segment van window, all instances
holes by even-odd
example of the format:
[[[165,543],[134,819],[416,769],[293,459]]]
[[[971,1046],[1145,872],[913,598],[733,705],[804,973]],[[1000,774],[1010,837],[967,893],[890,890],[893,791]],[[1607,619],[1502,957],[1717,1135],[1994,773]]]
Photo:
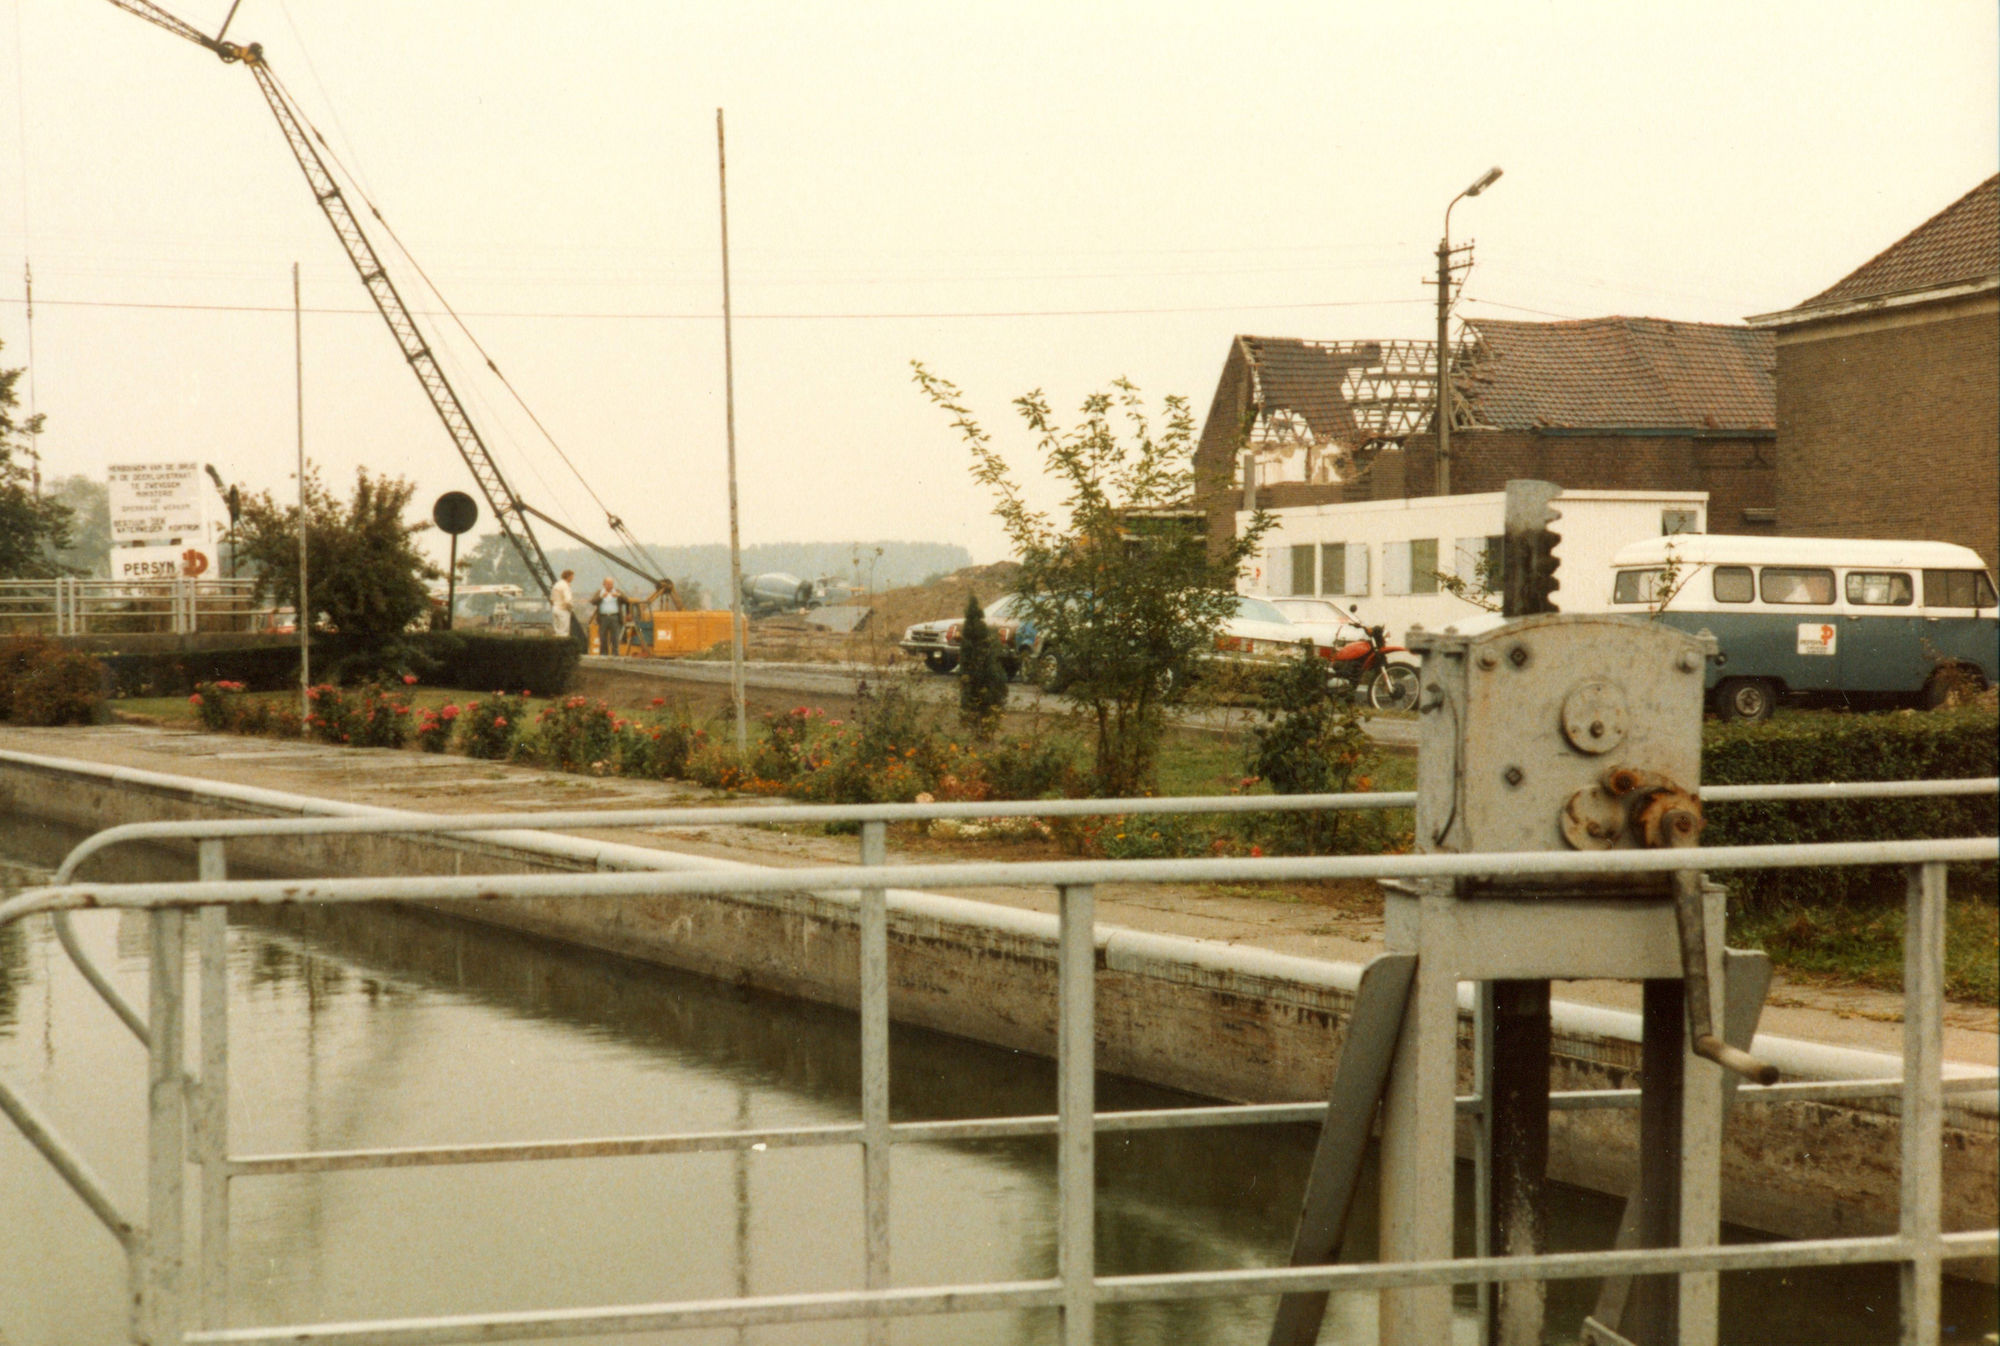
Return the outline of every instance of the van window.
[[[1908,606],[1914,602],[1914,587],[1908,574],[1893,572],[1868,572],[1854,571],[1846,575],[1845,588],[1847,602],[1855,605],[1878,606]]]
[[[1955,607],[1959,608],[1990,607],[1995,605],[1995,593],[1992,583],[1982,570],[1924,570],[1924,604],[1928,607]]]
[[[1720,566],[1713,573],[1713,596],[1716,601],[1730,603],[1750,603],[1755,595],[1753,576],[1751,568],[1742,566]]]
[[[1799,605],[1830,605],[1834,600],[1834,578],[1832,570],[1766,567],[1761,571],[1760,591],[1763,601],[1770,604]]]
[[[1657,601],[1661,584],[1666,572],[1663,568],[1620,570],[1615,577],[1613,600],[1614,604],[1630,604],[1651,603]]]

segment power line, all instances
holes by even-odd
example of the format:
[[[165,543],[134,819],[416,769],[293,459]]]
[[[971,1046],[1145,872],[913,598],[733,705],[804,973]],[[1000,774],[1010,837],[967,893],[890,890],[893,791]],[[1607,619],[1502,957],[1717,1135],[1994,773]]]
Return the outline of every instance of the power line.
[[[1288,311],[1429,305],[1431,301],[1419,298],[1383,299],[1114,308],[852,312],[780,312],[736,314],[738,321],[909,321],[1141,316],[1214,313]],[[487,319],[535,319],[633,321],[720,321],[719,312],[637,312],[493,310],[468,312],[465,316]],[[42,296],[39,303],[52,307],[169,311],[290,314],[290,307],[279,305],[56,299]],[[307,307],[306,313],[329,316],[373,316],[375,310],[352,307]],[[438,318],[458,315],[412,310],[425,317]],[[0,303],[20,305],[19,298],[0,297]]]

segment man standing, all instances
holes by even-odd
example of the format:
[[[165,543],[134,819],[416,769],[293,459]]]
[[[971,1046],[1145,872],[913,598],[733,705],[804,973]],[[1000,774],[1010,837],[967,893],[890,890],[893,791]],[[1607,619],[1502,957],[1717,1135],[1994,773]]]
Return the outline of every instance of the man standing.
[[[575,572],[571,570],[563,570],[557,582],[550,590],[552,633],[559,638],[575,639],[578,633],[573,614],[574,598],[571,582]]]
[[[603,581],[595,601],[595,616],[598,652],[606,655],[617,654],[622,626],[621,606],[624,596],[616,589],[613,579],[607,576]]]

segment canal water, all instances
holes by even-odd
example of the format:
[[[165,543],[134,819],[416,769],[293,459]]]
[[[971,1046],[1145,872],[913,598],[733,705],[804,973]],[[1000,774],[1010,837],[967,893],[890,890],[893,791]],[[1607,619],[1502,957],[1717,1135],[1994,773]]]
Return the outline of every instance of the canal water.
[[[851,1122],[858,1116],[858,1030],[854,1015],[410,910],[326,908],[231,914],[231,1148],[238,1154]],[[846,1147],[237,1179],[232,1195],[231,1326],[838,1290],[862,1284],[859,1157]],[[1107,1136],[1100,1141],[1098,1259],[1107,1274],[1271,1265],[1284,1259],[1314,1138],[1306,1127]],[[45,918],[0,931],[0,1066],[87,1156],[129,1212],[143,1210],[144,1054],[68,964]],[[1052,1139],[897,1146],[892,1223],[895,1280],[904,1286],[1053,1275],[1056,1191]],[[11,1127],[0,1129],[0,1346],[55,1346],[122,1341],[124,1282],[117,1246]],[[1894,1275],[1864,1268],[1820,1275],[1725,1278],[1725,1340],[1758,1346],[1888,1342],[1896,1339]],[[937,1034],[898,1028],[893,1035],[893,1109],[898,1120],[1053,1112],[1056,1086],[1050,1062]],[[1106,1309],[1097,1340],[1128,1345],[1262,1342],[1274,1301],[1255,1299]],[[910,1320],[894,1327],[895,1342],[1024,1345],[1055,1340],[1050,1312]],[[103,911],[76,918],[83,943],[134,1003],[144,1003],[145,920]],[[1570,1247],[1607,1245],[1618,1213],[1603,1197],[1563,1190],[1553,1237]],[[645,1338],[686,1343],[858,1343],[859,1326],[818,1325]],[[1990,1291],[1948,1287],[1949,1340],[1973,1341],[1994,1322]],[[1374,1296],[1336,1297],[1322,1341],[1373,1342]],[[20,824],[0,836],[0,853],[50,866],[76,838]],[[1202,1100],[1106,1076],[1099,1080],[1101,1108],[1176,1106]],[[1559,1283],[1551,1289],[1558,1341],[1572,1340],[1595,1284]],[[191,874],[184,857],[125,852],[105,878]],[[1371,1256],[1375,1233],[1365,1213],[1346,1256]],[[1470,1299],[1463,1301],[1456,1341],[1471,1343]]]

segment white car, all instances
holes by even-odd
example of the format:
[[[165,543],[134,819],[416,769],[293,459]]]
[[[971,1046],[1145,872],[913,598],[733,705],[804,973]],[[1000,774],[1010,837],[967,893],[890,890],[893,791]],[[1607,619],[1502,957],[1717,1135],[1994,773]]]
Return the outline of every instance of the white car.
[[[1283,613],[1289,621],[1325,634],[1323,643],[1334,644],[1358,638],[1365,633],[1366,625],[1353,611],[1327,598],[1301,596],[1271,597],[1269,603]]]
[[[1245,595],[1236,595],[1234,611],[1224,621],[1217,638],[1217,650],[1222,653],[1259,658],[1280,658],[1295,653],[1301,641],[1310,641],[1322,657],[1330,657],[1336,636],[1336,630],[1328,623],[1296,621],[1272,601]]]

